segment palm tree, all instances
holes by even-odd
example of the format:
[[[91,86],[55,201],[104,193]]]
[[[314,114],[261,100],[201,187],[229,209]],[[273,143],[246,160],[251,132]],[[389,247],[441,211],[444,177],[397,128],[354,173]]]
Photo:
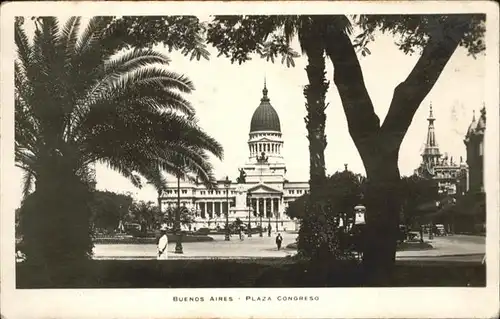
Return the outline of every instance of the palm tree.
[[[152,164],[167,172],[178,172],[173,158],[180,156],[187,159],[192,167],[206,168],[204,178],[211,175],[207,154],[198,152],[199,147],[221,158],[222,150],[219,144],[200,129],[193,120],[194,109],[182,95],[194,90],[192,82],[184,76],[166,70],[169,60],[167,56],[149,49],[123,50],[125,45],[120,33],[109,27],[112,17],[94,17],[80,33],[80,18],[71,16],[61,28],[55,17],[44,17],[36,20],[36,30],[31,44],[22,26],[23,20],[17,18],[15,26],[15,40],[17,48],[17,59],[15,63],[15,153],[16,165],[25,171],[26,190],[34,183],[34,193],[23,206],[26,227],[23,228],[28,260],[39,260],[47,264],[91,257],[92,246],[88,218],[89,166],[97,162],[104,163],[129,179],[134,185],[141,186],[138,174],[143,175]]]
[[[218,158],[222,158],[222,148],[215,140],[208,138],[204,139],[205,144],[200,143],[200,145],[191,148],[207,160],[200,165],[189,157],[183,156],[183,154],[177,154],[170,160],[174,168],[167,171],[173,174],[177,181],[177,206],[175,212],[174,230],[177,236],[175,252],[182,254],[183,252],[181,233],[181,210],[180,193],[181,195],[180,184],[180,180],[189,180],[192,182],[202,182],[208,188],[212,188],[216,182],[212,172],[212,167],[208,160],[207,149],[213,149],[212,154],[216,155]],[[158,194],[159,207],[161,208],[161,194],[166,188],[166,180],[162,172],[161,167],[155,166],[150,166],[141,174],[146,177],[150,183],[154,186]],[[194,130],[191,132],[186,131],[187,134],[200,134]]]
[[[328,28],[337,28],[346,33],[351,32],[351,25],[348,19],[329,16],[280,16],[275,18],[276,27],[282,28],[288,46],[296,34],[298,37],[302,52],[306,54],[308,59],[306,71],[309,82],[304,89],[304,95],[306,99],[306,105],[307,114],[305,120],[308,133],[310,160],[310,194],[309,198],[310,204],[309,210],[316,214],[307,214],[302,223],[306,229],[300,237],[302,242],[320,241],[310,247],[328,246],[327,242],[321,241],[320,237],[314,235],[319,231],[310,231],[308,227],[314,227],[315,229],[327,227],[327,223],[321,221],[327,210],[325,206],[327,202],[325,195],[327,180],[325,169],[324,151],[327,145],[325,132],[326,120],[325,111],[328,105],[325,100],[329,84],[325,77],[325,37]],[[299,245],[299,250],[306,251],[310,249],[302,249],[303,245]],[[313,252],[308,252],[313,256]]]

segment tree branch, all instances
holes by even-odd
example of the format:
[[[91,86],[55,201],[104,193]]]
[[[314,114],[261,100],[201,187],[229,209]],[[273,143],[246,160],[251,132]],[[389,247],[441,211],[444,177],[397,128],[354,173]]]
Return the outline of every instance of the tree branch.
[[[325,46],[326,52],[333,64],[334,68],[334,82],[337,87],[347,119],[350,134],[358,148],[360,144],[364,142],[368,138],[379,131],[380,123],[378,116],[375,114],[372,102],[365,86],[362,71],[352,43],[345,31],[333,26],[328,26],[325,35]]]
[[[401,83],[395,88],[389,111],[382,126],[382,131],[399,140],[400,144],[407,131],[415,113],[423,100],[430,91],[437,81],[447,63],[455,51],[469,26],[471,20],[471,16],[459,15],[453,15],[448,17],[445,23],[438,29],[431,33],[427,44],[423,50],[421,56],[405,81]]]

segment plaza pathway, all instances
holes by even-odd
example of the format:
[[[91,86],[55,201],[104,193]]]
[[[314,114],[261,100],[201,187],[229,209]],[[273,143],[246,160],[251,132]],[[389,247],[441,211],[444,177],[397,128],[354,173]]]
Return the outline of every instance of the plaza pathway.
[[[296,250],[283,249],[278,251],[275,244],[275,233],[269,238],[266,233],[262,238],[257,235],[246,237],[241,242],[238,237],[233,235],[230,241],[224,241],[224,235],[213,235],[214,241],[197,243],[183,243],[184,254],[174,254],[175,243],[169,243],[169,259],[198,259],[221,258],[248,258],[271,257],[282,257],[295,254]],[[436,237],[430,242],[435,248],[431,250],[413,251],[402,251],[397,253],[397,260],[412,260],[419,259],[431,260],[437,258],[471,261],[481,260],[485,250],[485,237],[455,235],[454,236]],[[94,259],[156,259],[156,246],[152,244],[96,244],[94,250]],[[283,247],[295,241],[297,234],[283,233]]]
[[[183,243],[184,254],[175,254],[175,242],[170,242],[168,248],[169,258],[174,259],[197,258],[240,258],[263,257],[283,257],[294,254],[297,251],[284,249],[278,251],[275,242],[275,236],[274,232],[269,238],[265,233],[262,238],[257,234],[252,235],[250,238],[245,236],[242,242],[237,235],[232,235],[231,240],[226,242],[223,235],[213,235],[214,241],[209,242],[189,243]],[[94,259],[112,259],[116,258],[123,259],[133,259],[138,258],[143,259],[156,258],[156,246],[152,244],[141,245],[137,244],[96,244],[94,250]],[[283,238],[282,247],[294,242],[297,234],[281,233]]]

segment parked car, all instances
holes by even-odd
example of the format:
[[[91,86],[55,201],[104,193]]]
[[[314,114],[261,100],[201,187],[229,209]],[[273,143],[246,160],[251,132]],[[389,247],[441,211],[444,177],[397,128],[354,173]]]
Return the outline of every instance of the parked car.
[[[197,229],[194,233],[198,235],[208,235],[210,233],[210,229],[208,228],[201,228]]]
[[[446,232],[445,228],[443,224],[436,224],[434,228],[434,234],[437,236],[446,236]]]
[[[408,235],[409,231],[407,226],[403,225],[399,225],[399,229],[398,236],[397,240],[401,242],[406,241],[404,240],[408,239]]]

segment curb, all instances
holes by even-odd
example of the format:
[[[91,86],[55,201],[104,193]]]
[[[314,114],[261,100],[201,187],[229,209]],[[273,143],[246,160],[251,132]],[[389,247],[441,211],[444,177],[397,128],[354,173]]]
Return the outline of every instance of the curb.
[[[216,260],[221,259],[225,260],[230,259],[258,259],[281,258],[286,258],[293,255],[279,256],[197,256],[175,255],[169,255],[168,260],[185,260],[189,259],[194,260]],[[439,258],[454,257],[482,257],[485,255],[482,253],[475,253],[473,254],[447,254],[443,255],[423,256],[396,256],[396,261],[423,261],[431,259]],[[106,256],[102,257],[94,257],[93,260],[156,260],[156,257],[152,256]],[[474,261],[462,261],[465,262],[476,262]],[[461,262],[460,260],[455,262]]]

